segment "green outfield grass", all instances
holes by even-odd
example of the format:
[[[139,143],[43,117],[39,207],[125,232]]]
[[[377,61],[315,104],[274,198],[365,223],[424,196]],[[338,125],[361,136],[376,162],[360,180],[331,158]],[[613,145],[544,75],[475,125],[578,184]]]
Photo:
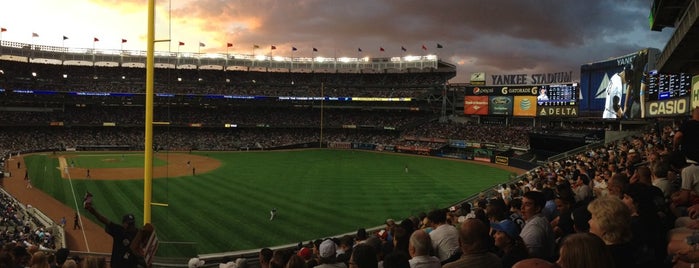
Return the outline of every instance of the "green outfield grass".
[[[144,154],[124,153],[111,153],[107,152],[105,153],[99,152],[101,153],[87,153],[75,154],[71,157],[67,159],[69,165],[74,164],[74,167],[83,168],[116,168],[139,167],[143,167],[144,163]],[[167,164],[166,161],[156,158],[153,161],[153,166],[163,166]]]
[[[161,241],[195,242],[197,253],[212,253],[273,246],[311,240],[380,225],[387,218],[400,219],[436,208],[445,207],[491,186],[507,181],[510,175],[508,171],[466,162],[408,155],[342,150],[306,150],[277,152],[224,152],[198,153],[221,160],[223,165],[217,170],[195,176],[155,179],[153,186],[153,202],[168,203],[169,207],[153,207],[152,216]],[[88,190],[94,194],[94,206],[110,219],[119,220],[124,213],[133,212],[142,224],[143,181],[116,181],[73,180],[72,184],[79,199]],[[69,182],[60,178],[57,159],[33,154],[25,159],[33,177],[41,177],[35,185],[71,207],[76,207]],[[192,253],[162,248],[158,256],[182,256]],[[269,221],[269,210],[277,208],[277,219]]]

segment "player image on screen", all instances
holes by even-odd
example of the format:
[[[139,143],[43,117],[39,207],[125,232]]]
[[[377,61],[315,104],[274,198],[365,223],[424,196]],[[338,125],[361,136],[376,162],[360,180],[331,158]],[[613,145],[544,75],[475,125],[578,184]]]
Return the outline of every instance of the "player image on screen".
[[[540,94],[537,96],[537,100],[539,103],[543,103],[541,102],[545,101],[549,100],[549,98],[546,91],[546,88],[542,87],[540,90]]]
[[[644,72],[647,67],[648,56],[647,55],[647,50],[641,50],[633,60],[631,66],[624,67],[631,70],[627,77],[628,84],[626,87],[625,98],[622,110],[626,119],[639,119],[643,116],[644,112],[643,110],[645,101],[643,95],[645,91]]]
[[[631,66],[627,65],[621,72],[615,74],[611,77],[609,82],[606,88],[606,95],[605,106],[603,114],[603,119],[613,119],[622,118],[624,113],[621,101],[624,88],[628,86],[628,81],[630,76],[631,70]]]

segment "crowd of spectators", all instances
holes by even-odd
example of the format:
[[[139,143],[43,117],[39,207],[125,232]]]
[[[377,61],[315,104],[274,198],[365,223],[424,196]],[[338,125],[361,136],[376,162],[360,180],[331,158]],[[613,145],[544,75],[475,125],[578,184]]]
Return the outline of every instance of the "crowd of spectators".
[[[347,125],[377,127],[391,127],[397,129],[401,129],[408,125],[424,122],[434,117],[433,113],[401,110],[366,110],[324,109],[321,116],[321,110],[317,108],[299,108],[251,107],[228,107],[212,108],[190,107],[157,107],[154,111],[153,120],[157,122],[168,122],[172,125],[188,126],[189,124],[198,123],[208,127],[224,127],[224,124],[235,124],[245,126],[252,126],[265,125],[271,127],[321,127],[321,119],[324,127],[337,128]],[[61,110],[42,112],[0,112],[0,124],[8,126],[45,126],[53,122],[61,122],[66,126],[102,126],[104,122],[111,122],[121,126],[143,126],[145,119],[144,107],[93,106],[85,107],[66,107]]]
[[[0,228],[0,245],[15,244],[25,247],[32,247],[38,249],[54,249],[56,244],[54,236],[49,227],[43,226],[33,221],[31,214],[33,209],[29,204],[26,210],[21,206],[17,200],[1,191],[0,196]]]
[[[529,134],[533,128],[532,126],[511,126],[505,127],[502,125],[493,125],[469,123],[465,124],[455,123],[444,123],[432,121],[422,125],[418,128],[411,129],[403,133],[406,136],[424,137],[448,139],[466,140],[473,142],[478,142],[499,143],[524,147],[528,147],[529,141]]]
[[[276,127],[272,124],[261,124],[257,126],[227,128],[155,126],[154,131],[154,143],[163,149],[176,150],[225,150],[266,149],[297,144],[321,142],[321,132],[323,142],[342,142],[402,146],[414,146],[435,149],[448,145],[448,139],[455,139],[478,142],[492,142],[528,147],[527,130],[515,129],[505,126],[481,126],[487,129],[487,133],[502,133],[487,140],[483,130],[476,126],[462,126],[457,123],[445,124],[437,123],[415,124],[403,132],[378,126],[364,128],[360,125],[355,125],[351,128],[331,127],[321,129],[317,127]],[[55,150],[102,145],[110,145],[133,149],[143,149],[144,139],[144,131],[142,127],[130,127],[47,126],[43,127],[18,127],[11,131],[0,131],[0,150],[6,154],[12,152],[44,150],[49,149]],[[443,130],[453,136],[435,136],[424,134],[422,129],[428,127],[438,131]],[[440,141],[427,141],[415,139],[417,137],[432,139],[440,139]],[[418,136],[421,132],[426,136]]]
[[[528,267],[693,267],[699,258],[696,247],[699,242],[699,204],[697,188],[699,148],[696,138],[699,133],[699,108],[694,108],[692,119],[678,126],[649,127],[644,133],[602,145],[557,161],[549,162],[522,175],[510,182],[482,193],[476,198],[448,208],[438,209],[399,221],[387,220],[385,228],[368,234],[364,229],[359,229],[352,240],[346,237],[322,239],[299,245],[295,249],[261,250],[259,256],[261,267],[299,267],[404,268]]]
[[[249,71],[231,71],[195,69],[155,69],[155,92],[177,94],[203,94],[261,96],[320,96],[343,97],[417,97],[442,87],[454,73],[427,72],[397,73],[316,73]],[[49,64],[34,64],[10,61],[0,61],[0,69],[4,70],[0,78],[0,87],[11,90],[18,89],[48,90],[62,92],[74,92],[79,91],[90,92],[145,93],[145,69],[129,67],[69,66]]]

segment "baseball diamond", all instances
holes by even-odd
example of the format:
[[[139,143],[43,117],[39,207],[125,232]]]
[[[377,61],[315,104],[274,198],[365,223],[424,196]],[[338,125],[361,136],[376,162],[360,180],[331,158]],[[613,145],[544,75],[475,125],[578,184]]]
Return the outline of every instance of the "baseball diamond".
[[[312,149],[297,151],[253,152],[160,152],[156,157],[165,164],[154,169],[154,202],[167,203],[169,207],[153,207],[153,221],[161,241],[180,241],[195,242],[197,253],[209,253],[248,249],[306,241],[380,224],[385,217],[403,218],[438,207],[443,207],[490,186],[507,181],[510,174],[521,170],[501,166],[477,164],[426,157],[346,150]],[[31,176],[42,177],[35,182],[36,188],[42,189],[27,195],[20,179],[5,179],[6,188],[23,202],[29,203],[47,213],[53,219],[70,216],[86,190],[94,195],[93,203],[114,218],[126,212],[135,213],[139,222],[142,214],[142,167],[112,167],[115,159],[120,162],[122,153],[95,154],[91,151],[57,155],[37,154],[22,156]],[[85,234],[80,230],[66,229],[67,244],[75,250],[105,252],[110,250],[109,245],[101,242],[109,237],[80,206],[78,211],[83,218]],[[193,254],[163,247],[158,253],[178,256]],[[63,162],[70,163],[72,159],[77,159],[67,174],[60,166]],[[275,221],[269,222],[269,210],[273,207],[278,209]],[[127,152],[125,158],[142,158],[138,153]],[[84,171],[88,166],[92,171],[91,178],[86,178]],[[197,166],[197,174],[193,177],[189,171],[191,166]],[[405,164],[411,167],[409,174],[404,172]],[[44,164],[55,168],[44,170]]]

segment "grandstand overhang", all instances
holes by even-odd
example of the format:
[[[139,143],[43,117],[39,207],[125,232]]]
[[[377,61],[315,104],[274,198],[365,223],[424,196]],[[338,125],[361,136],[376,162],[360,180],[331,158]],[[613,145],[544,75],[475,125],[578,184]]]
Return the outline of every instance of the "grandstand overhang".
[[[680,1],[654,1],[657,2],[688,2],[683,8],[672,37],[670,38],[658,59],[656,66],[659,71],[665,73],[678,73],[682,72],[695,74],[699,73],[699,49],[696,48],[696,44],[699,43],[699,0]]]
[[[417,71],[429,71],[454,72],[454,77],[456,68],[452,65],[443,62],[435,55],[410,55],[398,57],[379,58],[359,57],[292,57],[260,55],[251,55],[219,53],[167,52],[160,51],[155,53],[155,68],[190,69],[267,71],[284,72],[290,72],[294,70],[303,70],[309,72],[362,73],[366,72],[379,73],[386,72],[409,73]],[[145,66],[146,56],[144,51],[119,50],[81,49],[31,44],[0,40],[0,58],[13,59],[24,62],[45,63],[67,65],[133,67]]]

